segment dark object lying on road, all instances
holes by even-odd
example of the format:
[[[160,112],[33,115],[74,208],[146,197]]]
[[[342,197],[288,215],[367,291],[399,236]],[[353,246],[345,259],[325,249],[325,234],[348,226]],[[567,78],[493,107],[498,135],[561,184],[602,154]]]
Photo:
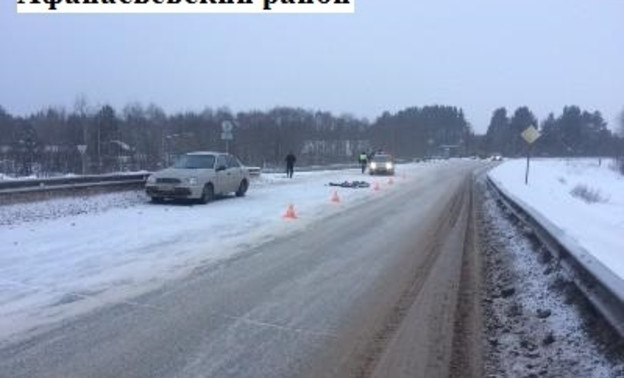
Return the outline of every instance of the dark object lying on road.
[[[367,182],[363,181],[353,181],[351,182],[345,181],[341,183],[336,183],[330,182],[329,184],[330,186],[334,186],[346,188],[355,188],[353,189],[362,188],[369,188],[370,186],[371,185]]]

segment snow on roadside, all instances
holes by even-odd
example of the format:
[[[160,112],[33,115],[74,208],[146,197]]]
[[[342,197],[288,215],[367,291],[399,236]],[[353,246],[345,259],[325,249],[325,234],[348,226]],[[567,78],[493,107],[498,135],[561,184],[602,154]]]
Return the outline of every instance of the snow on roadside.
[[[596,316],[585,308],[589,307],[582,295],[578,293],[561,268],[545,249],[537,247],[531,239],[522,233],[522,229],[509,218],[490,195],[484,189],[482,239],[485,260],[484,271],[485,294],[484,305],[485,328],[487,339],[485,354],[485,375],[489,377],[573,377],[601,378],[621,377],[624,372],[624,355],[621,348],[623,344],[614,340],[617,336],[610,336],[606,325],[592,318]]]
[[[0,206],[0,226],[8,226],[31,222],[35,222],[83,214],[91,214],[103,212],[115,208],[125,208],[145,203],[147,196],[143,192],[131,191],[125,192],[106,193],[95,196],[90,196],[59,198],[42,202],[22,203]]]
[[[525,185],[524,178],[525,160],[513,160],[504,163],[490,172],[489,176],[510,193],[539,212],[569,236],[620,277],[624,278],[624,178],[612,169],[608,161],[603,161],[602,166],[598,166],[598,159],[535,159],[531,164],[529,185]],[[582,185],[600,195],[602,201],[589,203],[570,192]]]
[[[399,190],[403,184],[435,169],[437,164],[401,165],[393,187],[387,183],[388,178],[372,178],[355,170],[299,173],[291,181],[283,175],[265,175],[254,181],[246,198],[228,197],[206,205],[171,203],[160,205],[149,204],[141,192],[69,199],[57,199],[45,202],[0,206],[0,237],[2,248],[0,254],[0,339],[107,304],[121,302],[189,273],[196,267],[223,259],[279,236],[302,229],[313,222],[383,195],[383,191]],[[381,194],[369,189],[343,189],[326,186],[330,181],[341,182],[345,180],[378,180],[383,188]],[[300,218],[297,222],[285,222],[281,217],[289,204],[293,204]],[[330,204],[330,198],[335,189],[343,200],[341,205]],[[400,178],[404,172],[408,179]]]

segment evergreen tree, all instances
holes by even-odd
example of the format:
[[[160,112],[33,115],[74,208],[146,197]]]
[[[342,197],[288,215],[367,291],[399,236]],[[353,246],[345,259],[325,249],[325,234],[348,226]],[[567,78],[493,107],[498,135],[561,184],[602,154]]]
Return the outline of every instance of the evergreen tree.
[[[110,105],[105,105],[94,115],[93,125],[95,129],[92,133],[91,144],[87,151],[91,151],[91,156],[94,157],[97,164],[97,171],[102,172],[112,170],[115,166],[115,148],[111,141],[119,139],[119,124],[114,110]]]
[[[402,110],[393,115],[388,112],[384,112],[373,125],[371,135],[372,142],[376,148],[380,148],[390,152],[397,156],[409,158],[438,154],[443,146],[448,146],[463,155],[466,151],[466,145],[471,138],[472,132],[469,125],[464,116],[463,110],[455,107],[434,105],[436,106],[413,107]]]
[[[537,146],[538,153],[545,156],[556,155],[554,156],[565,154],[566,146],[561,143],[559,139],[559,132],[560,134],[559,124],[553,113],[549,113],[548,117],[543,121],[541,127],[542,135],[540,139],[540,142]]]
[[[17,152],[15,156],[19,166],[19,175],[30,175],[34,173],[34,164],[38,161],[39,140],[36,132],[33,126],[30,122],[23,120],[19,120],[17,126],[18,128],[17,137],[14,141],[12,149]]]
[[[485,138],[486,148],[489,152],[496,153],[506,153],[506,142],[509,137],[509,120],[507,114],[507,110],[504,108],[498,108],[493,113]]]

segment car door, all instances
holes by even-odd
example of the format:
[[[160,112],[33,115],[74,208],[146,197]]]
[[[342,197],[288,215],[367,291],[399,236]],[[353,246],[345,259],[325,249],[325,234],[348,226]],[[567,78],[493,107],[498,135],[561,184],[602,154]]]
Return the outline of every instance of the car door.
[[[231,192],[231,173],[228,167],[228,163],[225,155],[218,155],[215,166],[215,192],[219,194],[225,194]]]
[[[237,191],[241,182],[243,178],[242,169],[240,164],[236,158],[231,155],[227,155],[228,167],[230,171],[231,175],[229,176],[231,180],[231,191]]]

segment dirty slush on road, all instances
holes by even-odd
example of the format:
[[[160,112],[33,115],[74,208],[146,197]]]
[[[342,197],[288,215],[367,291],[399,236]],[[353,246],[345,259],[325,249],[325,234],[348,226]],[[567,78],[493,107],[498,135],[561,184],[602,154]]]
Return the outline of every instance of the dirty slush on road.
[[[559,264],[537,240],[529,229],[519,223],[487,189],[483,178],[476,183],[480,197],[478,208],[480,249],[483,262],[482,289],[483,339],[483,377],[624,377],[624,343],[615,332],[595,311],[566,275]]]

